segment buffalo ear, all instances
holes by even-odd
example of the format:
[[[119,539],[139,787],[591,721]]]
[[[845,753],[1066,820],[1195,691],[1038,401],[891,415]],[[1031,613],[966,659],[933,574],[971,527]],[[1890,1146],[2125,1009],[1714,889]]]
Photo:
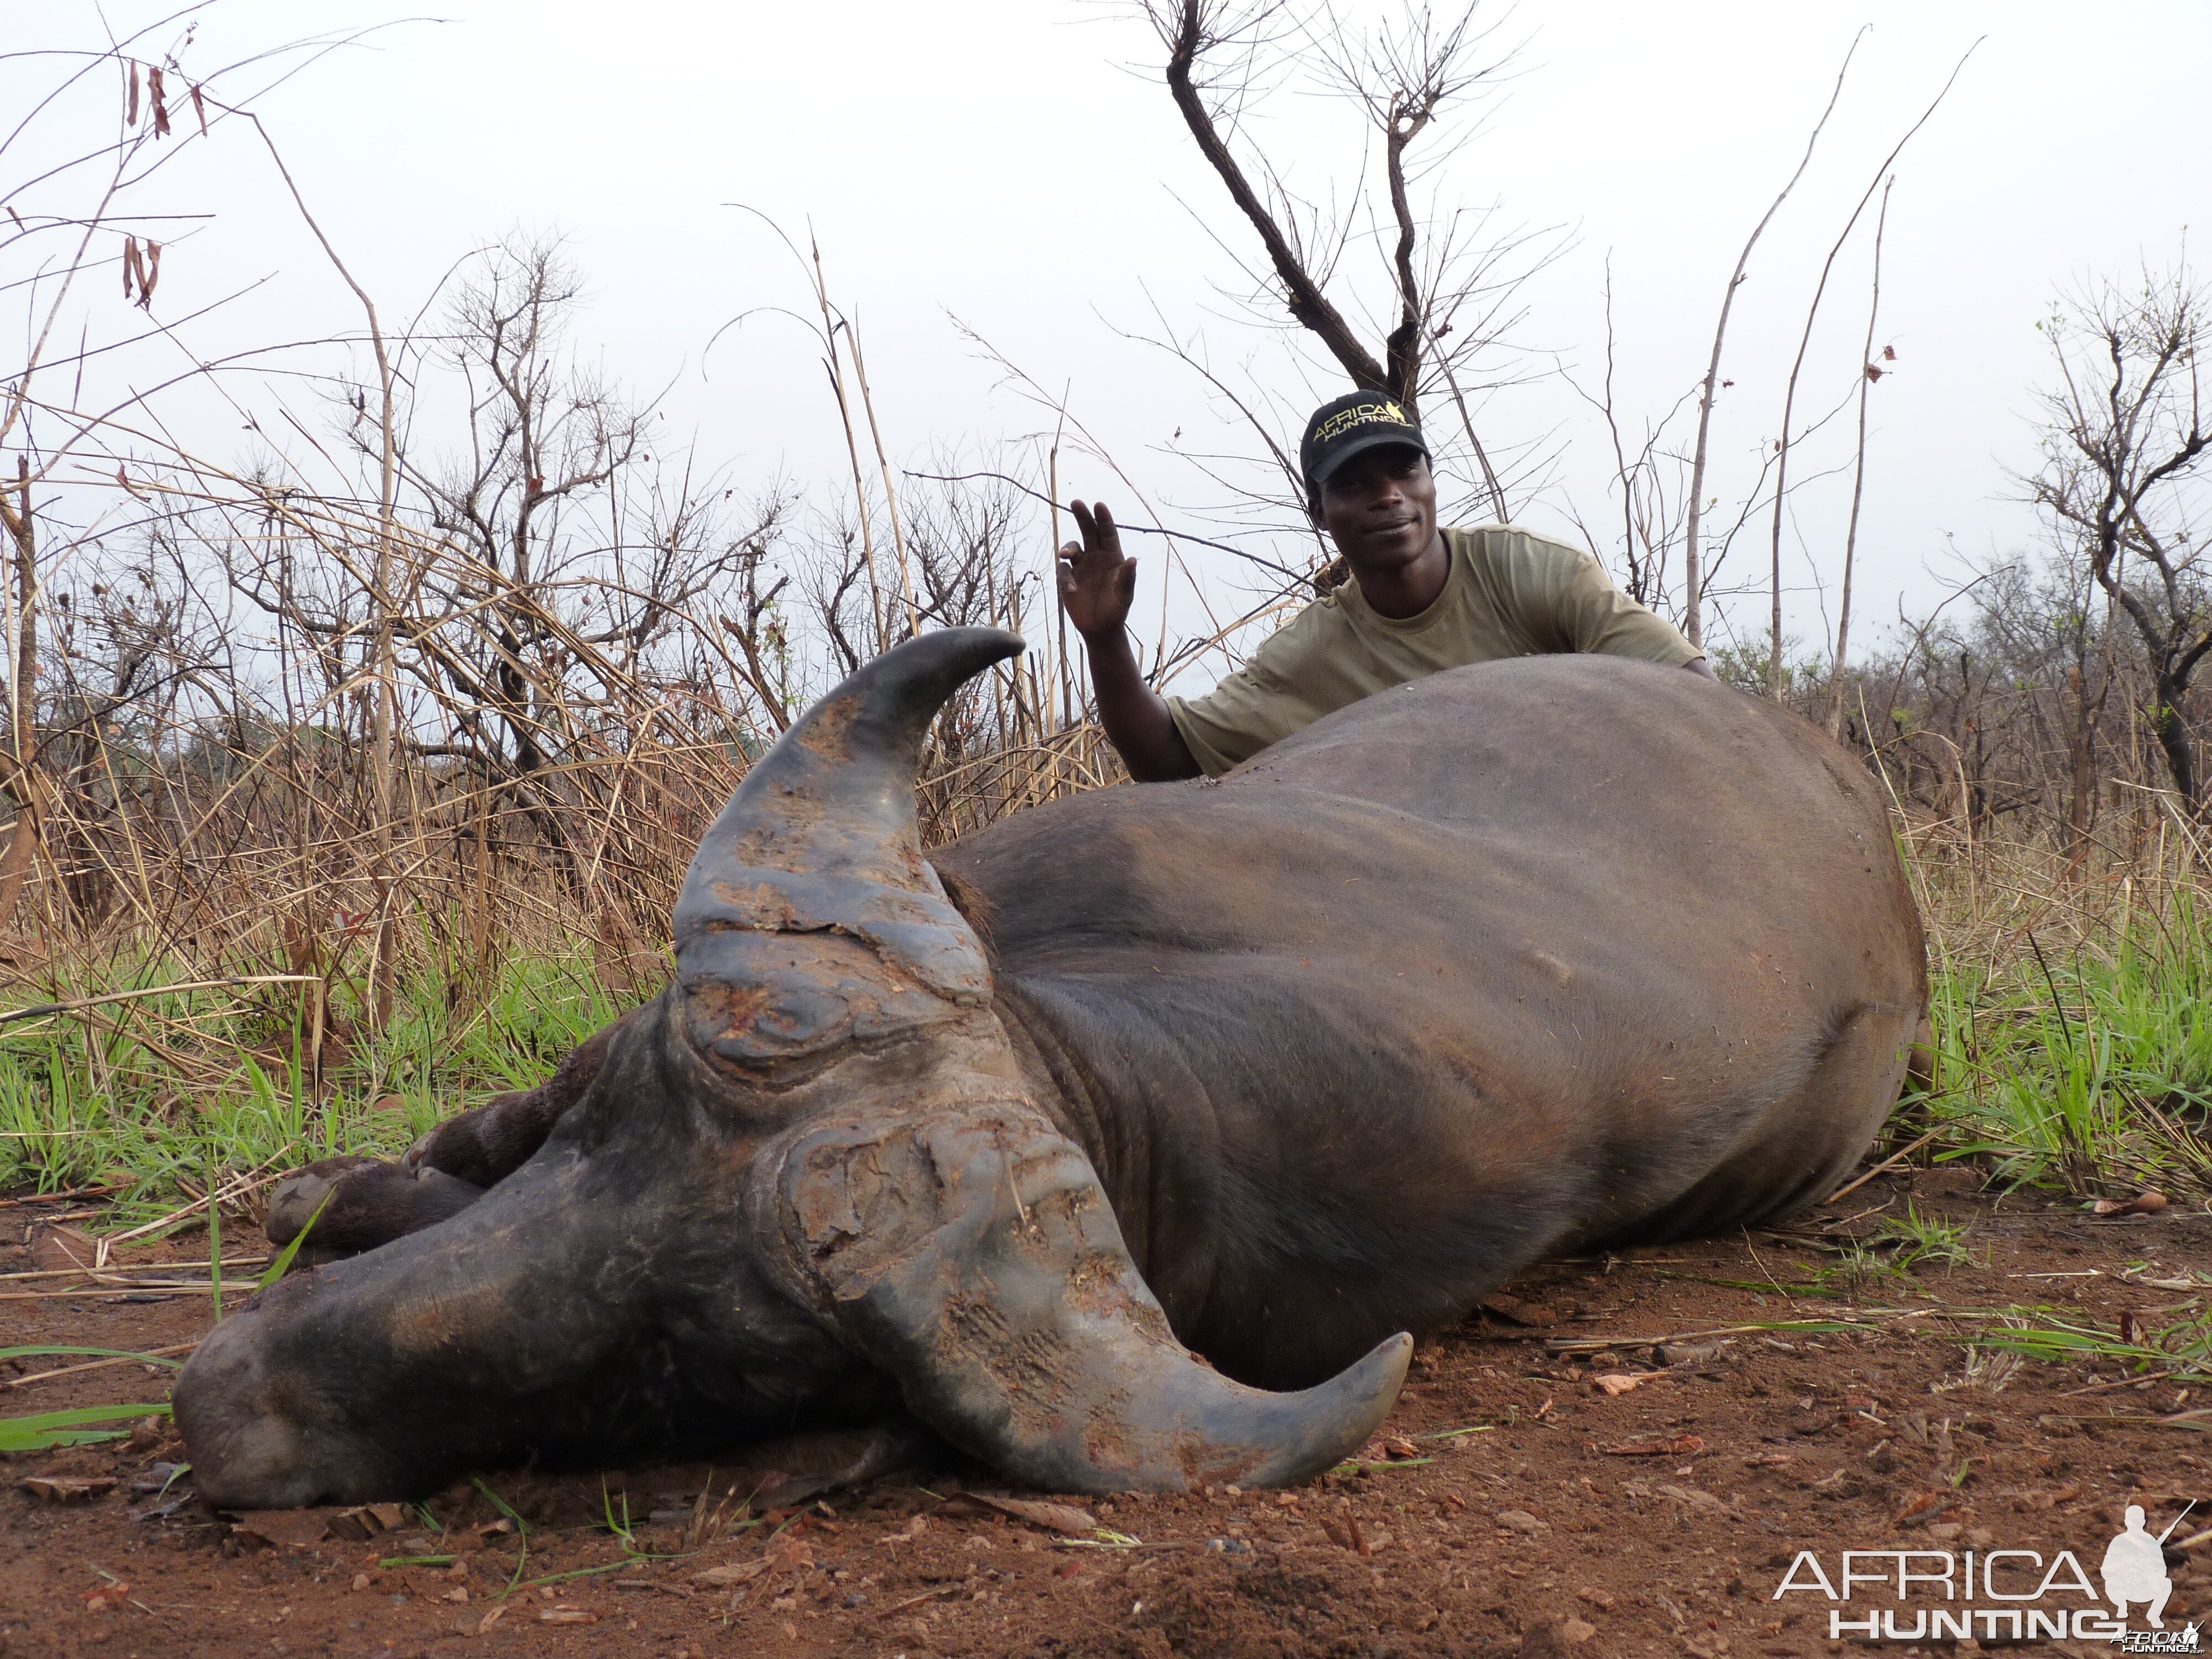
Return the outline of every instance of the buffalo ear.
[[[1263,1486],[1301,1482],[1352,1454],[1378,1427],[1401,1387],[1413,1343],[1395,1335],[1338,1377],[1304,1392],[1275,1395],[1227,1380],[1180,1344],[1131,1259],[1103,1188],[1082,1152],[1027,1103],[1011,1101],[887,1118],[858,1110],[799,1132],[775,1167],[772,1195],[786,1267],[803,1297],[849,1343],[900,1383],[908,1409],[942,1435],[1010,1476],[1047,1491],[1177,1491],[1211,1483]]]

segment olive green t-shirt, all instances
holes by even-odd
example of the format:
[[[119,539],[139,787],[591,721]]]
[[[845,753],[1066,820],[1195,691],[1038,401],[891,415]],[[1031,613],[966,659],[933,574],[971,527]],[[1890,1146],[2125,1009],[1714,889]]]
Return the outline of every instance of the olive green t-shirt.
[[[1455,666],[1529,654],[1597,652],[1682,666],[1704,654],[1671,625],[1620,592],[1593,556],[1568,545],[1505,524],[1443,532],[1451,562],[1443,591],[1427,610],[1408,619],[1382,617],[1367,604],[1356,581],[1347,581],[1304,609],[1203,697],[1167,699],[1176,727],[1205,774],[1215,776],[1331,712],[1391,687]]]

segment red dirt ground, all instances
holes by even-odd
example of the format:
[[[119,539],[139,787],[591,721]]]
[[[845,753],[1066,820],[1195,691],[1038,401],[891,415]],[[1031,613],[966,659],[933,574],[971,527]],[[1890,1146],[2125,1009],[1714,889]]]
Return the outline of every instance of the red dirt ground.
[[[1100,1527],[1139,1545],[1082,1547],[955,1494],[960,1476],[922,1470],[767,1516],[668,1559],[633,1559],[602,1526],[599,1480],[493,1476],[489,1484],[534,1524],[523,1547],[472,1488],[446,1494],[375,1540],[270,1545],[190,1502],[166,1517],[133,1519],[155,1501],[129,1488],[179,1448],[156,1437],[0,1462],[0,1652],[9,1656],[529,1655],[1060,1656],[1070,1659],[1205,1656],[1779,1655],[1835,1651],[1824,1595],[1775,1592],[1803,1549],[1834,1576],[1844,1549],[2071,1551],[2093,1576],[2129,1502],[2145,1505],[2154,1534],[2190,1499],[2212,1498],[2190,1401],[2172,1382],[2124,1379],[2113,1362],[1968,1370],[1967,1326],[1936,1310],[2038,1304],[2155,1330],[2197,1307],[2180,1282],[2212,1271],[2212,1215],[2177,1212],[2107,1222],[2037,1199],[1990,1201],[1961,1173],[1879,1180],[1792,1231],[1547,1266],[1489,1313],[1429,1343],[1371,1460],[1410,1449],[1424,1460],[1321,1479],[1297,1491],[1080,1501]],[[140,1350],[191,1340],[206,1324],[206,1297],[135,1304],[64,1297],[0,1302],[0,1345],[63,1342]],[[1826,1297],[1798,1290],[1832,1261],[1806,1242],[1864,1233],[1906,1208],[1967,1223],[1975,1267],[1828,1279]],[[0,1413],[164,1398],[170,1374],[127,1364],[0,1391]],[[685,1467],[608,1475],[634,1515],[697,1508],[709,1471]],[[2212,1602],[2209,1571],[2172,1547],[2171,1629]],[[0,1273],[31,1269],[32,1206],[0,1210]],[[1733,1326],[1846,1317],[1864,1322],[1845,1332],[1741,1331],[1657,1349],[1655,1340]],[[112,1476],[112,1492],[70,1504],[33,1496],[27,1476]],[[683,1525],[640,1524],[641,1549],[683,1551]],[[2112,1652],[2105,1640],[2033,1641],[2035,1651]],[[1888,1653],[1971,1650],[1972,1643],[1898,1641]],[[713,1567],[758,1569],[730,1589],[699,1580]],[[1596,1374],[1645,1377],[1610,1395]],[[2212,1526],[2202,1507],[2172,1541]],[[448,1554],[453,1566],[386,1563]],[[1878,1611],[1862,1590],[1844,1617]]]

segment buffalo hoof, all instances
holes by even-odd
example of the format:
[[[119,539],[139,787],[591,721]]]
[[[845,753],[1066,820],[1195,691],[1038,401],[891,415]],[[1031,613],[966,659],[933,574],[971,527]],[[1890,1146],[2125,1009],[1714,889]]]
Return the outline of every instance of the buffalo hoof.
[[[287,1176],[275,1187],[268,1205],[265,1230],[271,1245],[283,1247],[306,1232],[295,1263],[305,1267],[360,1253],[448,1218],[481,1197],[482,1188],[428,1166],[411,1167],[355,1156],[344,1156],[316,1162]]]

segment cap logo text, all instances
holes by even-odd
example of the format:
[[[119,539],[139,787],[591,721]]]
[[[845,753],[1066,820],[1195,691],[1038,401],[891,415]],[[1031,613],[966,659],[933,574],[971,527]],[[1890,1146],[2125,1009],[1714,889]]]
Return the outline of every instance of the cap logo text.
[[[1324,443],[1346,431],[1359,426],[1374,423],[1411,424],[1402,407],[1392,400],[1357,404],[1338,412],[1316,428],[1312,441],[1317,443]]]

